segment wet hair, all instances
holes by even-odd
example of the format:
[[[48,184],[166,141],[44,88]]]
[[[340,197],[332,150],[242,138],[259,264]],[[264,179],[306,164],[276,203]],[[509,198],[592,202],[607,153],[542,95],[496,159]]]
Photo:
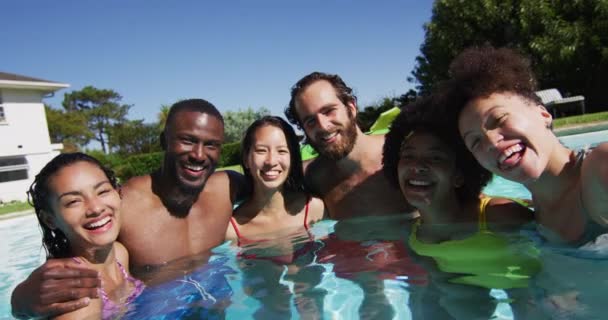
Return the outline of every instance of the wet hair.
[[[241,164],[244,174],[249,186],[253,186],[253,180],[251,172],[245,166],[247,156],[253,147],[256,132],[261,128],[267,126],[272,126],[278,128],[284,133],[290,154],[290,168],[287,179],[284,185],[284,190],[296,192],[304,191],[304,184],[302,160],[301,160],[299,140],[293,128],[288,122],[277,116],[265,116],[253,122],[248,128],[243,139],[241,146]]]
[[[438,86],[438,91],[434,94],[449,96],[444,99],[452,101],[447,115],[457,119],[467,103],[474,99],[487,97],[494,93],[511,93],[519,96],[534,104],[542,105],[542,100],[534,93],[537,89],[537,82],[532,71],[530,61],[522,55],[512,49],[506,48],[495,48],[490,46],[466,48],[451,63],[449,69],[449,79]]]
[[[442,101],[433,97],[426,97],[402,108],[401,112],[392,123],[389,131],[386,135],[383,150],[383,171],[388,180],[394,187],[399,188],[398,165],[401,155],[401,147],[405,139],[413,133],[423,132],[433,135],[450,148],[454,155],[455,167],[463,176],[464,184],[456,189],[457,196],[462,203],[477,199],[482,189],[490,181],[492,174],[480,165],[462,142],[456,125],[453,121],[439,120],[438,108]]]
[[[95,158],[83,153],[78,152],[74,153],[64,153],[57,156],[47,163],[36,176],[28,191],[28,202],[33,206],[43,234],[43,245],[47,253],[47,258],[64,258],[72,255],[69,241],[63,232],[58,229],[52,229],[45,223],[44,214],[55,214],[50,204],[50,197],[52,193],[50,189],[50,180],[56,175],[59,170],[79,162],[86,162],[94,165],[104,172],[113,188],[118,189],[118,183],[113,171],[105,167]]]
[[[296,111],[296,101],[299,95],[310,85],[318,81],[328,81],[336,91],[337,96],[344,105],[351,102],[356,105],[357,98],[353,93],[352,88],[348,87],[339,75],[320,72],[312,72],[299,80],[291,89],[291,98],[289,103],[284,112],[286,117],[289,121],[291,123],[298,126],[298,128],[302,129],[302,123]]]
[[[185,99],[177,102],[170,107],[166,120],[165,127],[162,132],[160,137],[161,145],[164,149],[166,146],[166,130],[171,127],[175,117],[179,112],[186,111],[192,111],[207,114],[217,118],[223,125],[224,121],[223,117],[214,105],[207,101],[203,99]]]

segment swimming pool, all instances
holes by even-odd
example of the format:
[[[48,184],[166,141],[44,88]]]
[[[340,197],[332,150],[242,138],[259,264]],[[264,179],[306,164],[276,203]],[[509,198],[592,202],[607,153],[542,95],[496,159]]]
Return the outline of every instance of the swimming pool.
[[[539,319],[545,317],[571,319],[602,319],[604,312],[605,291],[608,286],[608,251],[582,258],[573,250],[544,245],[532,228],[524,229],[522,233],[537,242],[542,250],[543,271],[536,278],[530,289],[523,293],[500,290],[482,290],[478,288],[438,281],[427,265],[411,256],[403,246],[407,233],[406,220],[394,218],[370,218],[339,222],[328,220],[316,224],[310,229],[316,241],[308,242],[308,235],[301,232],[261,247],[255,245],[248,248],[262,257],[266,252],[268,259],[237,259],[237,249],[227,243],[215,249],[208,263],[201,263],[191,272],[147,289],[126,318],[131,319],[224,318],[231,319],[312,319],[316,318],[331,319],[466,319],[479,318],[510,319],[514,318]],[[10,294],[17,283],[21,281],[37,266],[44,261],[44,251],[40,244],[41,238],[34,215],[0,221],[0,252],[3,256],[0,260],[0,319],[10,319]],[[487,188],[486,193],[528,198],[530,194],[520,185],[495,178]],[[567,145],[576,147],[595,144],[608,140],[608,131],[559,138]],[[281,255],[272,249],[284,247],[287,242],[297,248],[307,248],[287,265],[279,263],[271,257]],[[180,264],[168,266],[164,272],[180,272]],[[195,257],[188,261],[207,261]]]

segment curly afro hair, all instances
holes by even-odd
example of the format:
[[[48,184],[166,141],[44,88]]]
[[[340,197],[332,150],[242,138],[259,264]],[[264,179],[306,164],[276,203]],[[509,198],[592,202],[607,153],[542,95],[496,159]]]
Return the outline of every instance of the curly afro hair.
[[[542,105],[542,100],[534,93],[537,89],[537,82],[531,69],[530,61],[522,55],[512,49],[506,48],[496,48],[489,46],[475,47],[466,49],[457,56],[451,63],[449,69],[449,79],[438,86],[439,90],[434,94],[448,96],[443,100],[449,100],[451,107],[447,114],[456,119],[469,101],[477,98],[486,97],[494,93],[500,93],[509,92],[520,96],[535,104]]]

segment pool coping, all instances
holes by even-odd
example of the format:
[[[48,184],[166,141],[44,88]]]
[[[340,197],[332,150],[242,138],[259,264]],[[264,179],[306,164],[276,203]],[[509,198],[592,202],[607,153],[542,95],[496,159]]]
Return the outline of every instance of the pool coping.
[[[10,219],[24,216],[32,214],[34,214],[34,210],[33,209],[29,209],[27,210],[9,213],[4,214],[0,215],[0,221]]]
[[[608,126],[608,121],[599,121],[595,122],[581,124],[569,125],[554,129],[553,131],[557,136],[561,136],[587,132],[596,131],[595,128],[602,130],[601,129]]]

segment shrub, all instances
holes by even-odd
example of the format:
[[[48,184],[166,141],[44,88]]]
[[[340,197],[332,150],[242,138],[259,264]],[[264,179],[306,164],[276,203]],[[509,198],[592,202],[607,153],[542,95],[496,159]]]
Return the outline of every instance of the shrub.
[[[146,175],[151,173],[161,167],[164,152],[156,152],[154,153],[142,154],[130,156],[126,158],[118,165],[113,168],[120,182],[124,182],[132,177]]]
[[[240,163],[240,150],[241,142],[234,142],[232,143],[227,143],[222,145],[221,156],[217,167],[222,167],[236,165]]]

